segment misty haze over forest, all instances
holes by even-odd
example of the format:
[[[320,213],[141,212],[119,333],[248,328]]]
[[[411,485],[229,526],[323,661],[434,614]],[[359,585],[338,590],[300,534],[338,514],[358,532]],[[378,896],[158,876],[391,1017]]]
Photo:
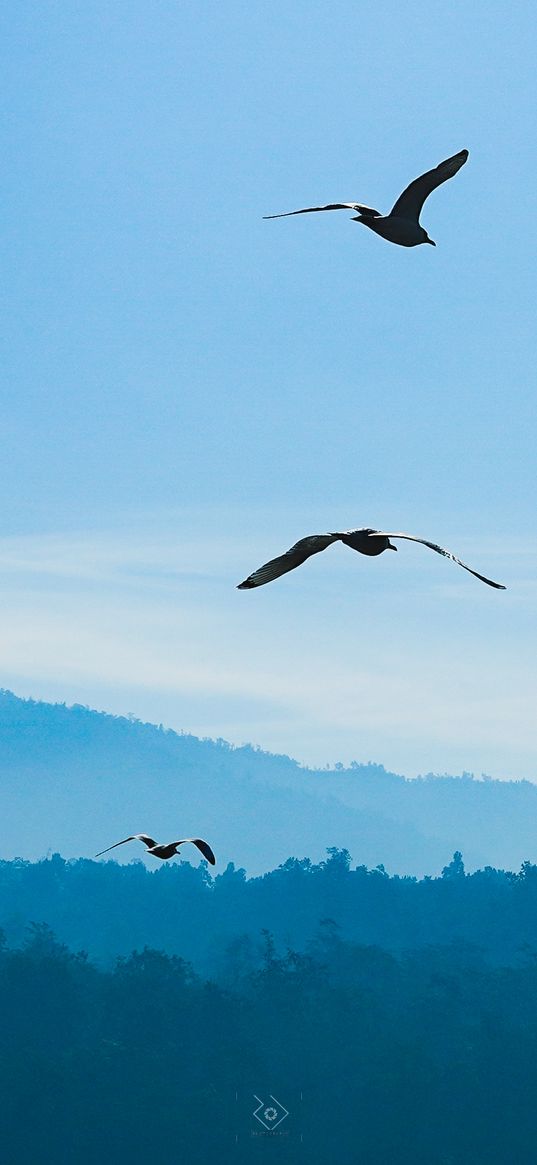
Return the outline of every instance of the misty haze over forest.
[[[217,854],[219,873],[230,861],[254,875],[273,869],[290,858],[321,860],[330,846],[348,849],[354,862],[371,867],[384,863],[388,872],[420,876],[438,874],[456,850],[462,851],[468,871],[489,865],[516,870],[526,861],[537,860],[537,786],[527,781],[501,781],[470,776],[429,775],[410,780],[359,759],[348,768],[306,769],[287,756],[273,756],[249,745],[234,748],[223,741],[202,740],[132,719],[112,716],[81,707],[21,700],[7,690],[0,693],[0,773],[3,791],[0,837],[1,853],[6,858],[39,859],[54,851],[67,858],[89,856],[131,833],[146,831],[165,841],[178,836],[206,836]],[[135,842],[114,855],[122,863],[143,857],[142,848]]]
[[[0,1081],[5,1099],[0,1117],[5,1160],[22,1162],[53,1160],[61,1165],[87,1165],[127,1153],[130,1161],[146,1161],[148,1140],[154,1148],[180,1142],[182,1155],[195,1162],[210,1157],[246,1165],[272,1149],[284,1165],[345,1160],[383,1165],[499,1165],[526,1160],[537,1129],[532,1087],[537,1036],[537,867],[526,864],[518,874],[488,869],[468,877],[457,853],[438,879],[389,878],[383,870],[350,869],[348,853],[335,850],[320,865],[290,860],[282,869],[249,882],[231,866],[213,882],[205,870],[182,862],[150,874],[141,863],[87,862],[0,863],[1,901],[8,934],[0,933],[0,983],[4,1007]],[[267,1145],[255,1112],[260,1098],[267,1117],[264,1128],[272,1138],[270,1121],[278,1119],[277,1145]],[[83,937],[101,959],[88,958],[78,944]]]

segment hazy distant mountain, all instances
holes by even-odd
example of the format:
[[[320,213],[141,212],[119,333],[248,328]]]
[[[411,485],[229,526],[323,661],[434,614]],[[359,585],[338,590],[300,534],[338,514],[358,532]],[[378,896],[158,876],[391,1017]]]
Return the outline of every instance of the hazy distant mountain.
[[[275,868],[289,857],[320,859],[328,846],[347,847],[354,862],[372,867],[382,862],[389,871],[419,875],[439,872],[454,850],[462,850],[467,869],[488,865],[517,869],[523,861],[537,859],[537,786],[526,781],[506,782],[462,776],[428,776],[413,780],[385,771],[381,765],[353,763],[349,769],[313,770],[303,768],[287,756],[275,756],[249,746],[235,748],[222,741],[203,740],[128,718],[115,717],[77,705],[69,707],[19,699],[10,692],[0,690],[0,858],[38,858],[53,850],[67,857],[90,855],[132,832],[144,830],[165,841],[189,833],[208,837],[217,854],[219,870],[230,860],[253,874]],[[142,848],[133,843],[112,855],[125,862],[142,856]]]

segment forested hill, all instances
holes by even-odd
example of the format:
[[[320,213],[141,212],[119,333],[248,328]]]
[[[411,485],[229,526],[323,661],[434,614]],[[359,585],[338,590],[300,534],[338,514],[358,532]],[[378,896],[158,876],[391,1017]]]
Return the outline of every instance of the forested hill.
[[[468,870],[488,865],[518,870],[523,861],[537,859],[537,786],[524,782],[429,775],[413,780],[385,771],[382,765],[356,762],[346,769],[339,765],[323,770],[305,769],[289,757],[271,755],[251,746],[233,747],[223,741],[202,740],[128,718],[110,716],[79,706],[70,707],[23,700],[6,691],[0,691],[0,858],[37,859],[54,850],[66,857],[89,856],[132,832],[147,831],[162,841],[193,834],[208,837],[217,854],[219,871],[230,861],[254,874],[275,868],[289,857],[319,861],[329,846],[349,849],[354,862],[372,867],[382,862],[389,872],[418,875],[438,873],[456,850],[462,850]],[[118,860],[132,861],[137,843],[114,852]]]
[[[126,865],[109,861],[65,860],[57,855],[39,863],[0,861],[0,931],[11,948],[24,943],[33,927],[47,927],[74,951],[84,950],[103,965],[147,947],[186,959],[201,973],[223,982],[232,982],[237,975],[256,971],[267,934],[280,957],[291,948],[305,954],[329,943],[350,942],[400,955],[422,948],[451,947],[470,949],[487,965],[518,966],[535,960],[537,952],[537,866],[525,863],[518,873],[489,868],[466,875],[461,854],[456,853],[437,879],[390,876],[381,868],[352,867],[347,851],[333,849],[320,863],[291,859],[272,872],[247,880],[244,871],[231,865],[214,876],[204,863],[196,869],[186,861],[162,864],[150,872],[140,860]]]
[[[88,1165],[115,1160],[140,1165],[153,1158],[241,1165],[278,1161],[278,1165],[324,1165],[332,1161],[388,1165],[516,1165],[534,1161],[537,1132],[535,1097],[535,1050],[537,1039],[537,965],[530,957],[513,967],[490,967],[464,945],[422,949],[402,958],[342,940],[329,930],[306,955],[292,949],[279,956],[266,934],[256,969],[242,964],[229,984],[203,980],[182,958],[149,949],[135,953],[110,968],[100,968],[59,944],[45,927],[34,927],[19,950],[0,946],[0,982],[4,1007],[0,1061],[2,1160],[19,1165],[53,1162],[57,1165]]]

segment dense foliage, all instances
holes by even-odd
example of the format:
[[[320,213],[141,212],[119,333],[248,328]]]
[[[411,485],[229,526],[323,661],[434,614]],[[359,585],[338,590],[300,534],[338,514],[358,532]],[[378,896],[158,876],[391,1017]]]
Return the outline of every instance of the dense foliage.
[[[263,934],[259,963],[252,971],[239,936],[227,951],[227,971],[219,982],[206,982],[183,959],[148,948],[120,959],[112,970],[101,970],[57,942],[46,926],[34,925],[22,947],[0,952],[0,978],[3,1018],[0,1051],[2,1160],[19,1163],[54,1161],[56,1165],[97,1165],[105,1160],[187,1159],[198,1164],[209,1159],[246,1165],[261,1159],[324,1165],[333,1160],[382,1165],[499,1165],[533,1159],[536,1139],[537,964],[531,955],[514,967],[488,967],[480,952],[464,943],[428,947],[397,957],[377,948],[343,940],[334,921],[324,920],[305,952],[276,953],[271,934]],[[270,1135],[253,1115],[259,1097],[269,1109],[268,1120],[283,1106],[290,1113]]]
[[[462,941],[477,945],[489,963],[515,965],[525,951],[537,951],[537,867],[525,862],[519,874],[487,868],[466,876],[461,856],[457,854],[437,879],[388,876],[383,868],[352,867],[346,850],[332,849],[321,863],[290,858],[279,868],[258,878],[246,878],[244,871],[231,866],[213,878],[204,862],[196,867],[186,862],[160,864],[151,872],[139,859],[126,866],[113,861],[64,861],[58,854],[45,862],[0,862],[0,922],[10,946],[22,943],[29,923],[46,923],[70,949],[85,949],[91,958],[109,966],[115,957],[149,945],[192,962],[199,974],[220,977],[227,948],[242,935],[243,960],[248,949],[251,969],[257,965],[260,931],[269,929],[280,954],[289,947],[304,952],[323,918],[333,919],[343,939],[399,953],[425,946]]]
[[[98,1165],[109,1160],[187,1159],[196,1165],[211,1159],[244,1165],[260,1160],[321,1165],[340,1160],[362,1165],[513,1165],[534,1159],[537,1140],[537,867],[525,860],[517,872],[489,867],[467,874],[460,852],[447,856],[468,835],[472,869],[479,851],[512,845],[526,857],[532,857],[535,786],[447,777],[408,781],[373,765],[307,772],[288,759],[177,735],[159,728],[78,709],[40,705],[0,693],[1,776],[5,785],[5,836],[40,838],[45,820],[67,836],[92,834],[94,851],[133,828],[156,828],[155,803],[165,823],[189,811],[218,850],[217,872],[185,861],[162,865],[62,859],[0,861],[0,1083],[0,1158],[8,1164]],[[438,877],[392,876],[381,866],[353,865],[348,849],[331,847],[320,861],[319,846],[335,838],[347,845],[347,828],[362,863],[388,855],[393,868],[442,870]],[[269,855],[314,853],[315,860],[297,855],[255,878],[221,858],[224,837],[236,859],[262,871]]]

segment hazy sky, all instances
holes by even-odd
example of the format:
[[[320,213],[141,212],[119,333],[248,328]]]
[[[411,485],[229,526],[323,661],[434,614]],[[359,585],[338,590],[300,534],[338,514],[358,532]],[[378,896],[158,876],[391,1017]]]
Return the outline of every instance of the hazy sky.
[[[2,197],[4,385],[1,419],[0,682],[22,695],[79,702],[292,754],[309,763],[373,759],[405,773],[467,769],[535,778],[537,552],[535,506],[535,163],[531,145],[536,110],[534,8],[528,3],[337,3],[69,2],[19,2],[0,13],[4,114]],[[497,593],[421,547],[402,542],[398,553],[369,561],[338,545],[271,587],[248,594],[233,589],[246,574],[306,533],[364,525],[406,531],[437,540],[510,589]],[[263,223],[262,215],[335,200],[360,200],[386,211],[409,180],[466,146],[469,163],[427,202],[422,218],[437,248],[397,249],[338,213]]]

